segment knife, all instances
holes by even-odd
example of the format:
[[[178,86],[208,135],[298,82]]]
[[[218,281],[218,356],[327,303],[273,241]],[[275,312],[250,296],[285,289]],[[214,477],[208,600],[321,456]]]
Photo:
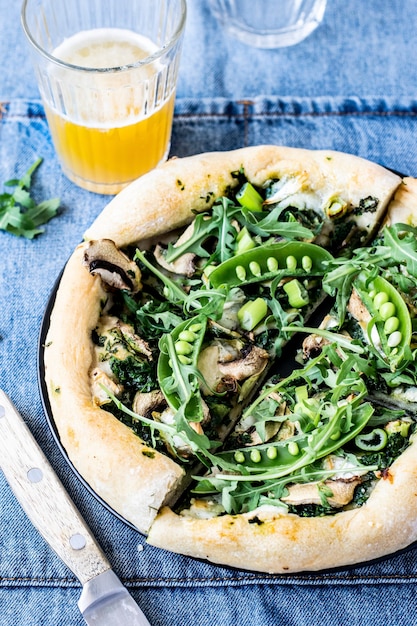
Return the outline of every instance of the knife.
[[[72,571],[83,586],[78,606],[87,624],[105,626],[151,626],[144,614],[113,571],[109,562],[94,538],[91,532],[20,415],[6,394],[0,389],[0,467],[17,499],[33,524],[50,546]]]

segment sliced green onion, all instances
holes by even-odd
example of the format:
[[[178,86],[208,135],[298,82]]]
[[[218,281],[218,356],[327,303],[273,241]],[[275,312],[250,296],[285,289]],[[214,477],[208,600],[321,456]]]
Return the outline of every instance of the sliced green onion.
[[[245,330],[249,331],[253,329],[256,325],[264,319],[267,313],[267,305],[265,301],[261,298],[257,298],[257,299],[246,302],[239,310],[237,314],[238,319],[241,327]]]
[[[309,303],[309,296],[307,290],[303,286],[297,279],[294,279],[284,284],[283,288],[287,295],[290,306],[296,308],[300,308],[304,306]]]
[[[239,191],[236,195],[236,199],[237,199],[240,205],[252,211],[258,212],[262,210],[263,198],[249,182],[246,182]]]
[[[236,250],[236,255],[244,252],[255,247],[256,245],[255,241],[254,241],[246,227],[243,227],[241,231],[238,234],[236,238],[237,245]]]
[[[362,433],[356,436],[354,440],[356,446],[360,449],[366,451],[377,451],[381,450],[386,446],[388,438],[387,434],[385,430],[380,428],[377,428],[369,433]]]

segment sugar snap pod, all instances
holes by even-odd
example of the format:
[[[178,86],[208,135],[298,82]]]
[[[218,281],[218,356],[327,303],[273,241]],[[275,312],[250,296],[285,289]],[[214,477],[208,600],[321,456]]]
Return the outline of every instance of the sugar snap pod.
[[[55,423],[69,458],[93,489],[120,514],[155,541],[162,518],[158,514],[166,504],[173,505],[188,486],[198,462],[210,469],[219,449],[276,359],[281,355],[290,334],[282,329],[305,323],[315,304],[323,298],[321,281],[326,265],[333,257],[364,244],[374,232],[402,179],[385,169],[356,157],[330,151],[312,151],[273,146],[262,146],[229,152],[205,154],[171,161],[135,182],[111,201],[87,231],[85,239],[68,261],[57,293],[45,349],[46,382]],[[287,245],[294,249],[285,259],[287,273],[279,274],[280,259],[269,253],[263,266],[265,248],[277,249]],[[235,268],[233,282],[220,272],[229,264]],[[240,565],[252,568],[249,552],[242,552]],[[240,265],[257,280],[239,280]]]

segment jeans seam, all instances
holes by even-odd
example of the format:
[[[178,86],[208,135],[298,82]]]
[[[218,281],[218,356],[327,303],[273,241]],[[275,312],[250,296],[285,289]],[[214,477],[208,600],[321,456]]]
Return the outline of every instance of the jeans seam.
[[[339,576],[326,577],[318,576],[295,576],[287,577],[283,576],[265,575],[261,577],[255,576],[236,576],[226,577],[222,576],[200,577],[143,577],[123,578],[122,582],[126,585],[163,583],[168,584],[176,583],[178,584],[201,583],[231,583],[236,582],[264,584],[277,583],[277,582],[290,584],[301,582],[308,584],[320,582],[324,584],[329,583],[343,583],[345,582],[354,583],[362,581],[366,584],[378,584],[391,581],[397,583],[402,580],[406,582],[416,582],[417,575],[407,574],[375,574],[373,575],[356,575],[343,577]],[[43,585],[53,584],[56,585],[62,584],[79,585],[77,578],[59,577],[38,577],[12,576],[10,577],[0,577],[0,586],[6,586],[10,583],[19,584],[24,584],[31,583]]]
[[[234,118],[243,120],[247,123],[253,119],[272,118],[298,118],[309,117],[313,118],[340,117],[417,117],[417,110],[402,110],[396,109],[380,111],[372,109],[357,111],[349,110],[345,111],[341,110],[323,111],[280,111],[252,112],[251,109],[254,105],[254,101],[248,100],[240,100],[236,101],[229,101],[242,106],[242,111],[230,112],[231,111],[217,112],[193,112],[187,113],[181,112],[175,113],[175,120],[186,120],[204,118],[220,118],[229,119]],[[0,121],[12,121],[24,118],[31,119],[47,119],[44,112],[22,114],[18,113],[10,113],[7,108],[10,103],[9,101],[0,101]],[[294,97],[294,102],[298,99]]]

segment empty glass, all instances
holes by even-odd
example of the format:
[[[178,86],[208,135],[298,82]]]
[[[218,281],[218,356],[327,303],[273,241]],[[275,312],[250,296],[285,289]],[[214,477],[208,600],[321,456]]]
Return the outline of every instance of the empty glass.
[[[325,11],[327,0],[209,0],[214,14],[229,34],[246,44],[261,48],[276,48],[295,45],[300,42],[313,32],[321,22]]]

